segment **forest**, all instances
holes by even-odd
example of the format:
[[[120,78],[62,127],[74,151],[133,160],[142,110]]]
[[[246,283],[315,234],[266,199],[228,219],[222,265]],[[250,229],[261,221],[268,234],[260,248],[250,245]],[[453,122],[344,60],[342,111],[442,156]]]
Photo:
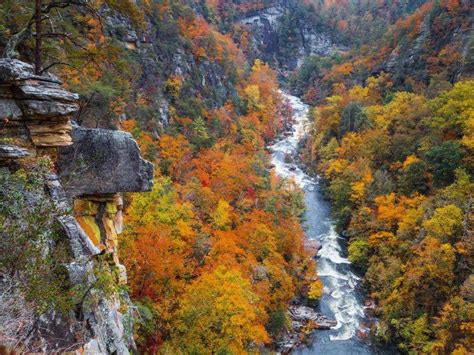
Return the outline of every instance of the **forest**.
[[[296,115],[286,95],[298,96],[309,109],[307,130],[298,145],[298,157],[284,157],[318,180],[318,187],[329,204],[342,249],[360,283],[371,321],[366,336],[354,335],[368,349],[364,353],[443,354],[468,354],[474,351],[474,213],[474,66],[473,5],[467,0],[66,0],[3,0],[0,5],[0,338],[0,353],[171,354],[230,354],[286,352],[281,347],[295,332],[298,346],[310,345],[321,332],[312,320],[296,331],[290,306],[301,305],[325,313],[319,302],[335,291],[318,276],[318,248],[308,242],[306,192],[295,180],[277,175],[270,146],[291,134]],[[83,143],[95,164],[90,168],[80,156],[67,151]],[[73,233],[87,238],[79,252]],[[90,142],[80,143],[81,132],[91,134]],[[87,187],[72,184],[80,175]],[[105,149],[93,146],[106,138]]]

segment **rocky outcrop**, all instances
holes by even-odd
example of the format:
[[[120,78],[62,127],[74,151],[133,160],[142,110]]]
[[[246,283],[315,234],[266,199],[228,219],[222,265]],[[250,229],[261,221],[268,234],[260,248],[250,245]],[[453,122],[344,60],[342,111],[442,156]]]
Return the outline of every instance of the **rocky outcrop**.
[[[71,133],[73,145],[59,149],[58,166],[61,180],[66,192],[69,197],[75,197],[93,195],[113,194],[119,192],[147,191],[151,189],[151,182],[153,178],[153,165],[140,157],[140,149],[129,133],[99,129],[91,129],[75,127]]]
[[[278,348],[282,354],[287,354],[291,353],[303,343],[303,339],[310,337],[314,329],[327,330],[337,326],[337,321],[329,319],[321,313],[316,312],[313,308],[301,305],[289,305],[288,315],[291,322],[291,331],[288,331],[284,336],[282,340],[278,345]]]
[[[428,11],[426,7],[420,7],[418,15],[420,23],[409,36],[405,37],[398,34],[394,36],[400,40],[394,42],[391,52],[380,56],[381,62],[372,69],[373,74],[384,72],[389,73],[396,87],[417,91],[412,88],[418,84],[431,85],[435,91],[437,85],[441,88],[465,78],[471,78],[474,72],[473,61],[468,58],[472,55],[472,21],[468,20],[469,16],[468,11],[450,11],[448,7],[435,5]],[[443,35],[440,35],[439,28],[443,28]]]
[[[327,56],[335,50],[342,50],[347,49],[335,43],[327,32],[323,31],[317,22],[316,14],[304,8],[296,2],[283,0],[275,2],[274,6],[269,7],[240,19],[240,24],[249,28],[251,36],[249,57],[259,58],[273,64],[276,68],[293,70],[300,66],[306,57],[313,55]]]
[[[71,119],[78,109],[78,96],[63,89],[58,78],[50,74],[34,75],[32,66],[17,60],[1,59],[0,64],[0,166],[5,166],[13,172],[24,164],[34,165],[38,156],[48,155],[56,166],[45,179],[43,191],[24,191],[23,194],[33,194],[52,201],[55,207],[62,237],[67,241],[69,252],[65,265],[71,285],[79,286],[84,295],[75,312],[63,314],[51,309],[40,315],[35,315],[28,329],[28,342],[34,345],[34,350],[48,353],[69,351],[84,354],[127,354],[135,349],[132,333],[133,306],[127,294],[118,287],[126,283],[126,271],[117,258],[118,236],[122,231],[122,211],[123,203],[120,193],[147,191],[152,187],[153,165],[141,158],[138,146],[130,134],[123,132],[73,127]],[[116,284],[116,291],[106,295],[96,287],[98,281],[97,268]]]
[[[52,74],[46,74],[41,76],[35,75],[31,65],[17,60],[0,59],[0,137],[16,138],[28,143],[30,139],[36,147],[49,147],[66,146],[73,143],[68,133],[71,129],[70,118],[79,108],[77,101],[79,96],[62,89],[60,80]]]
[[[0,160],[16,159],[25,157],[29,155],[29,154],[28,150],[14,145],[6,144],[1,144],[0,147]]]

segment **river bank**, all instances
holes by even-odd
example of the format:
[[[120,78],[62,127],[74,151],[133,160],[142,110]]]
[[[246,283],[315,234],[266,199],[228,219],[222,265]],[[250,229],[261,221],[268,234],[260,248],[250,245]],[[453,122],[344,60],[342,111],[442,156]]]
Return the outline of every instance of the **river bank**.
[[[315,242],[321,247],[317,254],[318,262],[318,274],[324,285],[324,293],[320,301],[318,312],[328,319],[335,319],[338,323],[328,330],[313,332],[309,346],[295,350],[296,353],[305,354],[373,354],[374,352],[361,336],[361,333],[368,333],[369,329],[362,324],[369,324],[369,319],[365,312],[364,297],[360,284],[360,279],[356,274],[350,262],[345,256],[342,237],[336,233],[334,223],[331,218],[330,203],[323,198],[320,188],[318,178],[310,176],[297,164],[298,144],[305,135],[309,124],[307,119],[308,107],[296,97],[284,94],[292,110],[293,120],[293,129],[269,148],[272,152],[272,163],[278,176],[285,178],[292,179],[304,192],[306,207],[304,228],[309,242]]]

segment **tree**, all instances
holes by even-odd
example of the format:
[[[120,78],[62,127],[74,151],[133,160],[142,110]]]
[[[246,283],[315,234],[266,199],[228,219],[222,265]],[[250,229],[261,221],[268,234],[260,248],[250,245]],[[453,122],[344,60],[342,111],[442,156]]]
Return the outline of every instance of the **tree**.
[[[126,229],[120,237],[120,254],[129,274],[129,285],[132,296],[138,299],[150,299],[154,305],[155,320],[158,324],[159,333],[152,336],[160,338],[169,332],[171,320],[179,298],[183,291],[188,279],[194,275],[196,262],[193,258],[193,248],[196,237],[194,213],[190,204],[180,202],[169,178],[160,178],[155,180],[153,189],[150,193],[136,196],[132,200],[125,216]]]
[[[43,22],[51,18],[49,15],[53,10],[57,11],[72,6],[82,7],[95,15],[96,11],[90,6],[86,0],[51,1],[45,4],[44,5],[42,0],[35,0],[34,12],[24,28],[10,38],[5,47],[4,53],[4,57],[11,58],[18,57],[17,48],[20,43],[33,36],[32,28],[34,24],[35,30],[34,36],[35,42],[34,57],[35,69],[35,73],[39,75],[43,72],[42,67],[42,56],[43,38],[64,38],[72,41],[72,42],[76,41],[67,32],[59,33],[53,32],[43,33]]]
[[[87,26],[77,29],[75,33],[68,31],[74,27],[74,22],[79,20],[78,16],[73,20],[74,14],[83,13],[89,14],[96,19],[100,19],[99,10],[104,4],[110,8],[125,13],[133,20],[138,20],[140,14],[137,8],[130,0],[126,0],[119,4],[114,0],[103,0],[92,3],[87,0],[63,0],[59,1],[53,0],[35,0],[34,9],[31,14],[31,16],[17,33],[13,34],[8,40],[5,46],[3,56],[7,58],[18,58],[19,54],[17,50],[18,46],[28,39],[34,38],[34,54],[35,72],[38,76],[55,65],[71,65],[71,63],[64,62],[56,59],[51,61],[44,68],[43,63],[43,53],[44,41],[50,39],[55,39],[59,42],[66,41],[78,48],[86,51],[87,50],[85,41],[88,37],[81,34]],[[20,0],[17,6],[26,13],[30,13],[31,9],[27,1]],[[48,30],[44,32],[46,20],[49,22]],[[102,26],[99,20],[98,26]],[[65,22],[69,22],[66,27]]]
[[[429,220],[424,221],[423,225],[429,235],[439,238],[443,242],[447,242],[454,238],[461,230],[463,226],[463,214],[461,209],[454,205],[450,204],[443,207],[440,207],[435,210],[433,215]]]
[[[348,250],[349,254],[349,260],[364,271],[367,267],[368,264],[369,246],[366,240],[355,240],[350,243]]]
[[[439,315],[435,318],[434,331],[437,339],[432,343],[433,351],[441,353],[451,353],[455,354],[454,350],[458,349],[460,354],[468,354],[467,349],[471,348],[473,340],[472,337],[474,313],[474,307],[472,303],[458,296],[456,296],[445,303]],[[462,351],[464,348],[465,352]]]
[[[174,179],[181,180],[192,170],[193,166],[191,162],[193,157],[192,146],[188,140],[182,135],[171,136],[165,134],[160,137],[159,144],[160,165],[163,173],[170,176]]]
[[[342,113],[339,131],[340,137],[343,137],[346,133],[351,132],[360,132],[363,130],[371,127],[371,124],[366,115],[360,102],[351,102],[343,109]]]
[[[186,353],[242,353],[253,350],[267,342],[269,339],[264,327],[265,319],[265,313],[256,295],[252,292],[250,283],[236,270],[227,270],[220,266],[215,271],[201,275],[196,281],[189,285],[181,301],[174,327],[173,326],[174,341],[169,345],[178,351]]]
[[[310,284],[310,288],[308,292],[308,298],[311,300],[319,300],[321,297],[323,293],[324,284],[318,279]]]
[[[231,208],[229,204],[224,200],[220,199],[216,208],[213,214],[212,215],[213,225],[214,223],[215,228],[222,230],[226,230],[230,229],[232,221],[231,220]]]
[[[202,148],[208,148],[212,145],[212,141],[210,136],[209,136],[207,127],[205,122],[202,117],[199,116],[193,121],[192,126],[192,133],[191,142],[196,146],[198,150]]]
[[[420,193],[424,194],[428,192],[429,188],[427,174],[427,166],[425,162],[421,161],[416,161],[404,168],[400,177],[399,184],[399,191],[406,195],[410,195],[413,193]]]
[[[453,89],[440,94],[439,96],[430,101],[430,106],[433,112],[433,115],[427,119],[428,124],[435,129],[442,130],[443,133],[454,134],[457,139],[461,138],[466,129],[469,121],[472,120],[472,107],[474,104],[474,81],[470,80],[456,83],[453,88]]]
[[[454,181],[455,175],[455,171],[461,164],[463,156],[463,153],[459,144],[454,141],[444,141],[441,145],[433,147],[430,151],[427,152],[427,157],[433,171],[434,184],[438,187],[445,186],[450,184]]]

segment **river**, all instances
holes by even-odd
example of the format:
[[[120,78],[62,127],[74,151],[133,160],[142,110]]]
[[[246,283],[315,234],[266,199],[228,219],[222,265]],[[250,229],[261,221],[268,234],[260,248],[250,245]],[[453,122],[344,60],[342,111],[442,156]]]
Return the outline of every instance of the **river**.
[[[352,265],[344,255],[343,240],[335,231],[335,225],[331,218],[331,211],[329,202],[325,200],[321,194],[317,179],[307,175],[296,163],[284,161],[287,154],[295,159],[297,155],[298,143],[305,135],[309,124],[307,116],[309,108],[299,98],[283,93],[292,108],[294,122],[291,134],[283,138],[270,147],[272,151],[272,162],[278,175],[285,178],[293,179],[304,191],[306,207],[304,228],[306,237],[310,239],[316,239],[322,247],[318,253],[317,264],[318,275],[324,284],[324,293],[320,301],[320,312],[330,318],[337,319],[338,325],[332,329],[324,331],[316,331],[313,343],[308,347],[298,350],[297,354],[375,354],[374,350],[357,336],[359,327],[366,319],[363,303],[363,294],[360,288],[360,279],[354,272]]]

